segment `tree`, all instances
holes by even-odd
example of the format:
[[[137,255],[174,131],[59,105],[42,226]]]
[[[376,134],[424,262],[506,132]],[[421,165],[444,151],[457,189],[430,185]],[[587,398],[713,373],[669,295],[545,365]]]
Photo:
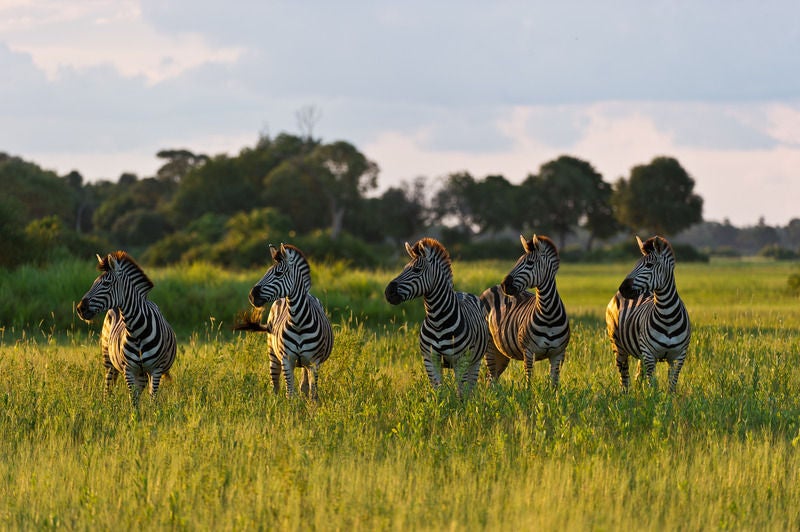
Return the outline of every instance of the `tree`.
[[[291,220],[291,229],[296,233],[301,234],[328,226],[329,218],[326,214],[328,210],[328,206],[323,196],[318,190],[310,170],[305,163],[304,159],[295,157],[284,161],[265,176],[261,190],[261,197],[264,205],[276,209]]]
[[[473,176],[467,172],[456,172],[448,175],[444,185],[434,196],[432,202],[432,217],[434,221],[447,225],[451,220],[466,233],[470,234],[478,229],[474,207],[477,202],[475,198],[477,194],[477,184]]]
[[[379,170],[377,164],[369,160],[352,145],[344,141],[338,141],[333,143],[319,146],[308,157],[309,169],[317,190],[327,201],[330,220],[331,238],[335,240],[341,231],[346,215],[355,211],[364,194],[377,187],[377,178]]]
[[[243,174],[236,158],[220,155],[211,159],[201,166],[193,168],[181,181],[175,193],[170,210],[173,218],[173,224],[178,227],[207,213],[232,215],[240,211],[247,211],[260,206],[260,193],[252,182]]]
[[[210,160],[208,156],[201,154],[197,154],[185,149],[170,149],[159,151],[155,156],[166,161],[157,171],[157,179],[178,183],[193,169],[203,165]]]
[[[612,199],[618,221],[636,231],[644,231],[648,234],[671,235],[702,221],[702,211],[703,201],[701,197],[693,193],[695,182],[675,158],[667,157],[656,157],[651,163],[634,167],[628,180],[621,178],[616,183]]]
[[[611,187],[593,167],[590,163],[570,156],[561,156],[542,165],[538,175],[530,175],[523,184],[524,194],[529,205],[524,211],[528,225],[536,232],[551,233],[558,237],[559,247],[564,247],[568,235],[574,232],[577,227],[583,227],[590,232],[590,238],[587,245],[590,249],[594,238],[606,239],[616,233],[620,229],[614,220],[610,203]]]
[[[425,219],[424,187],[425,183],[423,178],[418,178],[412,184],[404,183],[399,187],[388,188],[379,198],[370,198],[364,201],[356,216],[347,224],[346,229],[352,234],[367,241],[380,243],[389,240],[396,244],[412,238],[417,235],[424,229]]]
[[[507,227],[516,225],[515,187],[501,175],[489,175],[484,180],[476,182],[474,187],[468,199],[472,204],[473,221],[478,227],[480,233],[490,232],[495,233]]]

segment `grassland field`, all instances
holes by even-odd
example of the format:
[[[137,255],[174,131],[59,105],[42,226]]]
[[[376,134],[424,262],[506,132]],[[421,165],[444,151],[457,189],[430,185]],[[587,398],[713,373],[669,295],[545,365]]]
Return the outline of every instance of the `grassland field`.
[[[800,299],[786,290],[788,276],[800,267],[788,262],[734,260],[676,266],[677,285],[693,320],[693,340],[674,396],[666,392],[666,364],[657,366],[658,387],[636,386],[622,394],[604,325],[604,308],[632,264],[562,265],[557,284],[571,318],[572,336],[558,391],[549,387],[547,362],[536,363],[532,385],[526,386],[521,362],[513,362],[497,384],[488,385],[484,369],[478,385],[466,399],[456,395],[451,372],[439,391],[429,387],[417,348],[418,325],[423,315],[421,300],[391,308],[383,299],[383,287],[400,270],[363,271],[341,264],[313,265],[314,292],[325,304],[337,334],[333,354],[320,371],[318,403],[271,393],[264,335],[231,332],[230,326],[263,270],[231,272],[203,264],[148,270],[156,285],[151,295],[175,328],[180,343],[172,381],[163,383],[157,402],[145,397],[135,413],[121,382],[110,397],[104,397],[98,338],[101,319],[87,325],[76,318],[73,308],[97,274],[91,261],[72,261],[45,269],[24,268],[0,275],[0,529],[353,530],[621,530],[800,530]],[[478,293],[503,278],[517,257],[504,261],[453,264],[457,289]]]

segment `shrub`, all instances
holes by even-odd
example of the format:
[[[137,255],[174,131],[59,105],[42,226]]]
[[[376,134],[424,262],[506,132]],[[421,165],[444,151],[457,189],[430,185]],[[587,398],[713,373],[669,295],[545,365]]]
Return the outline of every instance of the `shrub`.
[[[792,294],[800,295],[800,272],[794,273],[789,275],[787,282],[789,290]]]
[[[797,254],[790,249],[784,248],[777,244],[764,245],[758,253],[758,256],[780,260],[792,260],[797,258]]]

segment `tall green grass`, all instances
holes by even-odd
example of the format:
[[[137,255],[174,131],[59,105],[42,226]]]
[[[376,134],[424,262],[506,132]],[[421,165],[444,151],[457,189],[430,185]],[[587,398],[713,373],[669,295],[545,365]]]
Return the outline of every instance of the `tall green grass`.
[[[800,300],[782,291],[790,267],[779,263],[730,263],[678,266],[678,285],[692,316],[695,336],[675,395],[666,394],[666,366],[657,366],[658,388],[635,386],[623,395],[602,322],[604,306],[631,265],[563,265],[558,282],[572,320],[573,333],[558,392],[549,388],[547,363],[536,363],[532,386],[525,387],[522,364],[514,361],[497,385],[488,385],[484,376],[469,397],[458,399],[451,371],[441,389],[431,391],[416,347],[421,302],[392,307],[382,301],[382,288],[395,272],[350,272],[340,266],[315,267],[315,291],[335,313],[336,345],[320,374],[318,404],[271,394],[264,336],[229,333],[225,314],[184,308],[170,298],[177,293],[198,307],[229,304],[221,293],[236,293],[235,311],[262,272],[229,273],[199,265],[188,271],[155,270],[153,299],[181,325],[187,315],[195,324],[182,329],[178,360],[156,403],[144,398],[136,415],[121,384],[106,400],[96,332],[81,325],[44,328],[25,317],[36,331],[4,336],[0,364],[0,518],[1,528],[156,529],[457,529],[798,529],[800,523]],[[477,292],[511,264],[456,264],[457,286]],[[78,289],[78,298],[95,276],[92,271]]]

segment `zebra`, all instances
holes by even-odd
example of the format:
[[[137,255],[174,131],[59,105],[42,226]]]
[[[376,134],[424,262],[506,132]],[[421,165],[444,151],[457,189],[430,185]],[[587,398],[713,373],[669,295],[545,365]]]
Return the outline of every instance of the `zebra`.
[[[273,264],[258,283],[254,285],[249,294],[250,303],[257,309],[261,309],[268,303],[272,302],[265,327],[252,324],[235,327],[240,330],[253,329],[268,333],[270,375],[274,393],[279,393],[280,375],[282,371],[286,382],[288,398],[295,396],[294,371],[299,365],[302,369],[301,393],[314,399],[318,400],[317,381],[319,368],[330,356],[334,341],[332,326],[319,299],[309,294],[311,286],[310,266],[301,250],[291,244],[281,244],[279,248],[269,245]]]
[[[76,310],[79,317],[87,322],[100,312],[107,310],[101,333],[101,350],[105,369],[106,394],[109,394],[119,374],[123,373],[134,406],[138,406],[141,392],[148,383],[151,397],[155,399],[162,376],[167,377],[176,355],[176,337],[174,331],[162,314],[156,304],[147,298],[153,283],[129,254],[124,251],[116,251],[103,258],[97,254],[99,275],[77,306]]]
[[[643,255],[621,284],[618,291],[608,304],[606,311],[607,332],[611,342],[624,391],[628,389],[629,379],[628,356],[639,359],[638,378],[644,365],[645,376],[654,385],[654,375],[656,361],[667,361],[669,365],[669,391],[674,392],[686,356],[691,334],[691,327],[687,311],[677,292],[674,276],[675,257],[673,249],[667,240],[657,235],[644,242],[637,235],[636,240]]]
[[[489,335],[487,325],[481,311],[479,300],[475,295],[454,291],[451,261],[445,246],[433,238],[422,238],[412,247],[406,241],[405,248],[411,259],[399,275],[389,282],[385,290],[385,299],[393,305],[423,296],[426,315],[420,330],[419,345],[430,384],[435,389],[441,385],[442,378],[441,367],[453,367],[459,380],[457,388],[460,395],[477,382],[481,362],[486,349]]]
[[[511,359],[524,360],[526,380],[530,384],[533,364],[535,360],[549,359],[551,384],[558,388],[561,368],[570,336],[569,320],[562,301],[557,290],[555,278],[560,262],[557,249],[550,237],[534,235],[530,241],[519,235],[524,252],[501,284],[489,288],[482,293],[480,298],[491,336],[485,357],[491,380],[497,380],[507,367]],[[527,288],[536,288],[535,293],[528,292]]]

